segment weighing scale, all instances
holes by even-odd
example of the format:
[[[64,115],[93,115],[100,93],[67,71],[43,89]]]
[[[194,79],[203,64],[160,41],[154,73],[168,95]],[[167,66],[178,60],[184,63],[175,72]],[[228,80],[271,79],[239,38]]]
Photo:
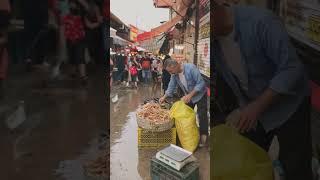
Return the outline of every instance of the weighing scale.
[[[170,144],[170,145],[163,149],[158,152],[157,151],[156,158],[157,159],[175,169],[179,171],[187,164],[191,162],[196,161],[196,159],[192,154],[192,152],[190,152],[184,149],[172,144]]]

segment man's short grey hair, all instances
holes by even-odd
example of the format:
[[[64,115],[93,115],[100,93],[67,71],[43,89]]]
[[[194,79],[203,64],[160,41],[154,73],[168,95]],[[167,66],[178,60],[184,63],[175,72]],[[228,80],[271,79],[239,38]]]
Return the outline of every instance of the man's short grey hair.
[[[178,65],[178,62],[176,60],[169,58],[165,60],[164,66],[165,70],[168,66],[169,67]]]

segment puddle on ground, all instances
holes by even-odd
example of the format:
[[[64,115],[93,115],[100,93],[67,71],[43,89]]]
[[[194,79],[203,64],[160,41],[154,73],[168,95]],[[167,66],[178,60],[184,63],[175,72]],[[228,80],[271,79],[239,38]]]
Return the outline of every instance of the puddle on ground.
[[[85,150],[79,158],[72,160],[65,160],[60,162],[59,165],[58,169],[55,170],[55,175],[59,178],[65,180],[90,180],[95,178],[88,177],[85,172],[84,165],[93,160],[103,153],[104,149],[98,147],[104,146],[105,148],[104,144],[106,143],[106,139],[104,140],[105,142],[100,142],[102,141],[98,139],[94,139],[88,144],[90,144],[89,148]]]
[[[121,138],[115,141],[111,147],[110,154],[110,164],[111,180],[125,180],[129,179],[136,180],[143,180],[143,177],[141,177],[137,170],[138,163],[137,134],[137,125],[135,115],[132,111],[128,116],[129,118],[127,122],[123,126]]]

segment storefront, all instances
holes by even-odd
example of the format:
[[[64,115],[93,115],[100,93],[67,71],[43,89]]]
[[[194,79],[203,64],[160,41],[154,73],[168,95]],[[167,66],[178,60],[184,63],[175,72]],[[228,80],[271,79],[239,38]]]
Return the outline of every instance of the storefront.
[[[210,78],[211,74],[210,73],[211,68],[210,67],[210,1],[208,0],[199,0],[199,7],[198,11],[199,17],[199,38],[197,44],[197,66],[199,69],[206,82],[207,87],[208,91],[208,97],[210,94],[210,87],[211,83]],[[209,100],[208,103],[210,102]]]
[[[309,74],[310,80],[310,85],[312,92],[312,105],[313,107],[312,118],[316,118],[315,120],[320,120],[320,69],[320,6],[320,2],[313,0],[302,0],[298,1],[292,0],[288,0],[282,2],[278,4],[273,3],[271,8],[275,10],[279,9],[278,13],[284,21],[288,32],[295,46],[297,51],[300,58],[306,66]]]

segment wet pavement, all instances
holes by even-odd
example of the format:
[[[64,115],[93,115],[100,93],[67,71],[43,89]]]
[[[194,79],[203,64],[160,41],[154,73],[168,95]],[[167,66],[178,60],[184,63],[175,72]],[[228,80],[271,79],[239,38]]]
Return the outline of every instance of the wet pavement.
[[[110,173],[111,171],[110,180],[150,180],[150,158],[156,154],[157,150],[139,150],[138,145],[137,124],[135,116],[135,111],[138,106],[142,104],[144,100],[156,97],[160,97],[160,87],[150,86],[141,86],[137,89],[124,87],[117,85],[111,93],[113,95],[117,93],[119,98],[117,102],[110,104],[110,126],[111,130],[110,139],[111,146],[110,153]],[[209,178],[210,164],[210,157],[208,148],[205,147],[197,150],[194,155],[200,163],[200,180],[206,180]]]
[[[82,166],[90,160],[98,156],[101,151],[105,150],[105,143],[109,142],[101,135],[107,132],[107,120],[106,115],[107,103],[105,100],[105,75],[102,68],[96,71],[91,71],[88,88],[81,88],[73,81],[63,78],[55,83],[51,83],[50,86],[44,87],[42,82],[45,78],[42,72],[37,71],[27,74],[17,67],[17,70],[12,70],[11,75],[6,85],[6,98],[0,102],[0,150],[1,156],[0,169],[0,175],[1,179],[20,180],[24,179],[29,180],[49,180],[53,179],[70,180],[78,180],[87,179],[84,174]],[[24,100],[25,104],[25,110],[27,119],[15,130],[11,131],[6,127],[5,120],[14,110],[20,100]]]

